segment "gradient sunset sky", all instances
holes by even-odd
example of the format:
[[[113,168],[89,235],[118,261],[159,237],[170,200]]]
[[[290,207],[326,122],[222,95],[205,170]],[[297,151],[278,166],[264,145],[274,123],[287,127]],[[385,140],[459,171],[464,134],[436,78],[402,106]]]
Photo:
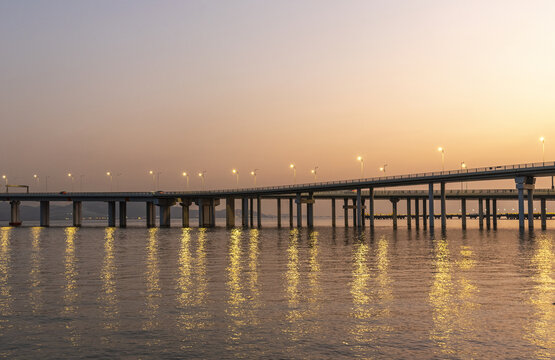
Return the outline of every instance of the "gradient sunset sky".
[[[388,175],[441,170],[441,157],[436,147],[446,147],[446,169],[458,169],[462,160],[470,167],[542,161],[541,136],[545,136],[545,160],[555,160],[555,1],[137,1],[0,1],[0,174],[7,174],[11,183],[32,184],[32,175],[49,176],[49,190],[68,189],[67,172],[85,176],[86,190],[107,190],[106,170],[119,174],[120,187],[126,190],[147,190],[152,183],[148,170],[161,171],[160,187],[167,190],[183,188],[182,170],[191,172],[191,188],[200,188],[197,172],[205,169],[208,188],[236,186],[231,169],[239,169],[241,187],[253,184],[248,172],[258,167],[258,185],[292,183],[291,163],[296,163],[298,182],[312,182],[311,169],[318,165],[318,181],[360,177],[358,154],[364,157],[365,176],[380,176],[379,167],[387,162]]]

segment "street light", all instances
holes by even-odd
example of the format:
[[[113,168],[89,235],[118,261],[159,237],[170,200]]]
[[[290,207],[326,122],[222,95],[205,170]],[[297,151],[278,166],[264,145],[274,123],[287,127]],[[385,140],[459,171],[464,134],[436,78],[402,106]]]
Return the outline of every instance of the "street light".
[[[542,136],[543,137],[539,137],[541,138],[539,139],[542,144],[542,163],[546,164],[545,163],[545,138]]]
[[[36,174],[34,174],[33,177],[35,183],[37,187],[37,189],[39,188],[40,180],[38,175]]]
[[[317,170],[319,167],[318,166],[314,167],[311,171],[311,173],[312,173],[314,177],[314,181],[316,181],[317,177]]]
[[[362,157],[363,156],[358,156],[357,159],[360,163],[360,169],[361,173],[360,178],[363,178],[364,168],[364,161]]]
[[[461,163],[461,170],[463,170],[467,168],[467,166],[465,162],[463,160]],[[461,190],[463,190],[463,182],[461,182]]]
[[[8,186],[8,180],[6,175],[2,175],[2,179],[3,179],[5,180],[6,192],[8,192],[7,188],[8,190],[7,184]]]
[[[239,185],[239,172],[235,169],[233,169],[232,172],[236,177],[236,184],[238,188]]]
[[[67,175],[71,180],[71,190],[73,193],[74,189],[74,178],[72,174],[73,173],[68,173]]]
[[[257,171],[260,169],[254,169],[254,170],[250,172],[251,176],[253,176],[253,180],[255,188],[257,185]]]
[[[290,164],[290,168],[293,170],[294,180],[294,184],[296,184],[296,166],[294,164]]]
[[[107,173],[106,171],[106,175],[110,178],[110,191],[114,190],[113,189],[113,176],[111,172],[109,170]]]
[[[201,171],[203,172],[199,172],[198,175],[201,178],[202,188],[204,191],[205,185],[205,177],[206,171]]]
[[[441,152],[442,160],[442,171],[445,171],[445,149],[442,147],[438,147],[438,151]]]
[[[158,187],[159,189],[159,180],[161,172],[155,172],[152,170],[150,170],[149,173],[153,178],[153,184],[154,190],[155,192]]]
[[[388,165],[389,164],[384,164],[383,166],[378,169],[385,174],[383,175],[386,176],[386,168]]]
[[[187,172],[183,172],[182,175],[182,176],[186,178],[186,190],[189,190],[189,176]]]

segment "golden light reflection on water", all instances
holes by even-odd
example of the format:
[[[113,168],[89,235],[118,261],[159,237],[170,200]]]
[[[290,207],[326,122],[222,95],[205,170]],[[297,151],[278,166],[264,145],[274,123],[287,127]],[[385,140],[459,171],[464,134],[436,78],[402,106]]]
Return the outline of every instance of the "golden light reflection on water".
[[[63,297],[64,305],[62,316],[69,318],[66,324],[66,327],[69,332],[67,339],[76,347],[79,343],[79,339],[80,337],[74,324],[74,317],[77,313],[78,309],[78,303],[77,280],[78,274],[76,262],[75,245],[75,239],[78,228],[76,227],[69,227],[65,229],[65,241],[64,272],[65,280],[64,293]]]
[[[453,331],[452,322],[452,307],[453,285],[451,271],[451,266],[450,255],[447,241],[443,239],[434,241],[433,254],[434,277],[431,289],[430,288],[429,299],[432,309],[433,328],[431,330],[430,337],[436,344],[444,354],[453,354],[454,352],[449,341]]]
[[[32,313],[36,315],[41,310],[42,302],[42,291],[40,275],[41,256],[40,253],[40,236],[42,229],[41,227],[33,227],[31,230],[32,242],[30,268],[29,279],[30,277],[30,300],[32,311]]]
[[[241,280],[242,267],[241,260],[242,253],[241,244],[241,237],[242,233],[240,229],[236,228],[231,230],[231,234],[229,244],[229,264],[227,268],[227,285],[229,294],[228,303],[228,307],[226,311],[231,320],[229,324],[230,336],[230,341],[235,341],[239,340],[242,334],[241,329],[246,323],[245,313],[242,305],[245,301]]]
[[[294,325],[301,317],[299,306],[299,283],[300,279],[299,264],[299,251],[298,247],[299,243],[299,233],[298,229],[291,229],[289,237],[289,245],[287,249],[288,262],[287,265],[286,279],[287,283],[286,290],[288,301],[289,310],[286,319],[290,324]]]
[[[8,316],[12,314],[12,302],[11,287],[9,283],[10,268],[11,264],[10,253],[10,235],[11,227],[2,227],[0,230],[0,334],[2,334],[5,329],[10,327]]]
[[[145,272],[146,294],[144,314],[146,318],[143,324],[143,330],[151,330],[157,328],[159,324],[158,319],[158,315],[161,297],[159,279],[160,274],[159,265],[158,242],[158,228],[151,228],[149,231],[146,252],[147,250],[147,254]]]
[[[177,323],[182,332],[194,329],[194,323],[190,313],[186,310],[193,304],[192,259],[193,261],[190,250],[190,229],[185,227],[182,231],[180,243],[178,263],[177,296],[178,306],[180,312]]]
[[[533,280],[535,284],[533,288],[530,292],[528,301],[532,306],[532,315],[524,333],[525,339],[535,346],[534,358],[539,359],[552,359],[555,355],[555,309],[553,296],[555,292],[554,281],[552,277],[553,265],[555,258],[553,251],[553,239],[551,235],[542,234],[536,238],[536,245],[534,254],[531,260],[531,267],[533,271]]]
[[[102,291],[100,295],[100,302],[104,318],[103,323],[104,329],[111,330],[116,330],[119,328],[118,317],[118,301],[116,283],[116,271],[117,271],[114,252],[114,238],[115,228],[111,227],[105,228],[104,241],[104,257],[100,275],[102,282]]]

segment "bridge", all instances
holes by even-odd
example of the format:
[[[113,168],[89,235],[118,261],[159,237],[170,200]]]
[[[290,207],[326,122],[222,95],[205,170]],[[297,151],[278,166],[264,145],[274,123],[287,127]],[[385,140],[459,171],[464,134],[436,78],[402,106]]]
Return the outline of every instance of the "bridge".
[[[235,226],[235,202],[240,199],[242,226],[254,226],[253,208],[256,199],[257,215],[256,226],[261,227],[261,199],[273,199],[277,200],[277,225],[281,227],[281,210],[282,200],[289,201],[289,226],[294,227],[294,202],[296,207],[296,227],[303,227],[303,203],[306,207],[306,226],[312,227],[314,223],[313,207],[316,200],[331,199],[331,225],[336,227],[336,200],[343,200],[345,226],[349,226],[348,212],[352,209],[352,226],[365,227],[368,219],[368,226],[373,229],[375,220],[374,199],[389,199],[392,204],[393,227],[397,227],[397,203],[403,199],[407,202],[407,226],[411,227],[414,218],[416,228],[420,227],[420,218],[424,228],[434,229],[436,216],[434,208],[434,200],[440,200],[440,221],[442,230],[446,228],[446,200],[460,200],[462,228],[466,228],[466,200],[478,199],[480,224],[481,228],[485,217],[488,228],[493,221],[493,228],[497,227],[497,208],[496,203],[498,199],[517,199],[519,227],[523,231],[527,219],[529,229],[534,229],[534,198],[540,200],[541,206],[540,216],[542,229],[546,229],[546,201],[555,198],[555,189],[535,189],[536,178],[555,175],[555,162],[507,165],[413,174],[279,186],[180,192],[120,192],[0,193],[0,201],[9,201],[11,205],[10,225],[15,226],[21,225],[19,205],[23,201],[40,202],[40,226],[50,226],[49,216],[50,202],[73,202],[73,226],[82,226],[82,203],[86,201],[107,202],[108,226],[116,226],[116,204],[119,203],[119,227],[125,227],[127,223],[126,208],[127,202],[144,202],[146,206],[146,227],[156,227],[156,207],[159,207],[160,227],[170,227],[170,207],[180,203],[182,210],[182,227],[189,227],[189,207],[195,203],[199,209],[199,227],[215,227],[215,208],[225,198],[226,226]],[[516,189],[498,190],[494,189],[480,190],[446,190],[446,184],[479,181],[505,180],[514,179]],[[428,190],[375,190],[414,185],[428,185]],[[422,206],[422,215],[420,215],[420,202]],[[528,208],[525,212],[525,198]],[[412,202],[415,210],[412,214]],[[434,188],[439,184],[439,191]]]

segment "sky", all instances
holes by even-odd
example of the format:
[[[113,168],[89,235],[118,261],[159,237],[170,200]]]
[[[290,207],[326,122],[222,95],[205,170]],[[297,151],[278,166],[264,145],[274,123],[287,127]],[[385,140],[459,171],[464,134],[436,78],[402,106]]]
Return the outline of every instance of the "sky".
[[[364,158],[364,177],[380,175],[379,167],[387,163],[387,175],[441,170],[440,146],[445,148],[445,169],[458,169],[463,161],[470,167],[543,161],[540,135],[545,137],[545,161],[555,159],[555,1],[322,1],[55,1],[0,0],[0,171],[13,184],[28,184],[44,188],[47,175],[49,190],[70,190],[69,172],[75,175],[73,190],[101,191],[113,189],[138,191],[153,189],[149,170],[160,172],[159,189],[178,190],[186,187],[182,171],[190,173],[190,189],[200,189],[199,171],[205,171],[206,188],[236,187],[232,168],[238,169],[240,187],[254,184],[250,171],[257,168],[259,186],[293,183],[291,163],[295,163],[298,183],[314,180],[310,170],[317,166],[317,181],[360,178],[359,155]],[[40,184],[34,183],[33,174],[39,174]],[[111,186],[107,171],[113,174]]]

